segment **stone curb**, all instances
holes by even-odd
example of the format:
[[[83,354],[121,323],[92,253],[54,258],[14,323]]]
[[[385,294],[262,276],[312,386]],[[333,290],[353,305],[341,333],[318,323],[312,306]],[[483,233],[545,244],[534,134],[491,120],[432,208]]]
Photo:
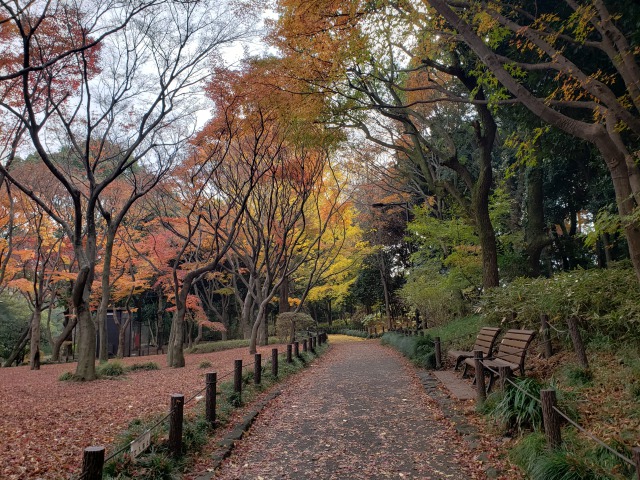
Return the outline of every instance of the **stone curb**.
[[[240,440],[249,429],[257,417],[267,404],[277,397],[283,392],[276,390],[267,396],[257,404],[243,417],[241,422],[236,425],[227,435],[217,442],[219,448],[211,456],[211,471],[197,477],[196,480],[210,480],[216,477],[215,472],[226,458],[230,456],[236,443]]]

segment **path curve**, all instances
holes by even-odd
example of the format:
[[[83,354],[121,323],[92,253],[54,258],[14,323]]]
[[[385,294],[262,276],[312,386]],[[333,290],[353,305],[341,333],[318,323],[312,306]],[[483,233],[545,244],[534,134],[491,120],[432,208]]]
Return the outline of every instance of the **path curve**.
[[[268,406],[245,437],[215,475],[218,479],[377,479],[394,478],[417,479],[468,479],[478,476],[458,459],[469,460],[469,453],[434,401],[425,393],[409,364],[395,352],[374,341],[354,342],[336,344],[323,359],[286,386],[282,394]]]

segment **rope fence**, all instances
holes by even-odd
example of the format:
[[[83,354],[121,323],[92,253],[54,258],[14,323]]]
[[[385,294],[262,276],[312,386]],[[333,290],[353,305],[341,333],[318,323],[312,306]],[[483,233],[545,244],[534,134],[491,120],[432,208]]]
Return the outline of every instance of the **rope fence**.
[[[239,402],[242,394],[242,376],[244,370],[254,367],[254,381],[256,385],[261,383],[261,375],[264,368],[261,361],[261,354],[256,353],[253,362],[243,364],[242,360],[235,360],[234,369],[220,376],[215,372],[206,373],[206,386],[193,393],[186,401],[183,394],[172,394],[169,412],[162,417],[131,441],[109,455],[105,458],[105,446],[93,446],[85,448],[83,454],[83,469],[81,473],[72,477],[72,480],[98,480],[102,478],[102,471],[105,463],[113,459],[128,450],[132,452],[132,457],[136,456],[150,446],[152,432],[169,419],[169,437],[168,446],[172,455],[178,456],[182,455],[182,430],[184,407],[199,397],[204,393],[206,398],[205,415],[213,427],[216,420],[216,401],[215,397],[221,393],[217,389],[218,381],[234,375],[234,393]],[[326,343],[328,335],[320,333],[309,342],[309,350],[314,352],[314,346]],[[277,378],[278,374],[278,353],[277,348],[273,348],[271,358],[271,371],[273,376]],[[292,345],[287,345],[287,363],[292,363],[291,355]],[[302,357],[298,349],[298,342],[295,342],[296,357]]]
[[[525,395],[542,406],[543,414],[543,425],[547,439],[556,438],[550,442],[552,447],[558,447],[561,442],[560,423],[554,414],[558,415],[583,434],[618,458],[631,466],[636,468],[639,480],[640,478],[640,448],[636,447],[633,449],[634,455],[634,459],[629,458],[613,448],[605,442],[579,424],[559,408],[555,404],[555,390],[549,389],[545,390],[541,390],[541,398],[536,397],[524,389],[510,377],[511,368],[507,366],[509,374],[506,371],[500,372],[486,365],[482,359],[482,352],[476,351],[480,358],[476,355],[474,359],[478,360],[481,368],[476,370],[476,388],[478,391],[478,399],[482,401],[486,398],[486,392],[479,392],[480,387],[484,390],[484,370],[489,371],[491,375],[496,375]],[[549,408],[545,408],[545,396],[552,396]],[[478,379],[482,376],[482,380]]]
[[[628,457],[616,450],[572,419],[556,405],[555,390],[551,389],[543,389],[539,399],[524,389],[511,378],[511,367],[500,367],[500,372],[486,365],[482,356],[483,351],[473,351],[476,364],[476,376],[474,381],[477,392],[477,399],[480,404],[486,399],[486,391],[484,377],[485,371],[501,379],[503,385],[509,384],[543,407],[543,424],[548,443],[553,448],[558,448],[561,443],[560,423],[559,416],[591,440],[624,462],[636,469],[638,480],[640,480],[640,447],[632,448],[633,458]],[[562,341],[572,334],[571,327],[567,330],[559,329],[549,322],[547,316],[541,316],[540,336],[524,350],[532,347],[542,349],[546,359],[552,355],[551,344],[552,339]],[[442,343],[439,336],[430,341],[435,346],[436,368],[442,368]],[[454,343],[460,340],[473,338],[473,334],[464,334],[448,339],[448,343]],[[401,329],[398,333],[409,335],[417,335],[417,330]],[[492,360],[498,359],[506,360],[508,356],[498,354],[491,356]]]

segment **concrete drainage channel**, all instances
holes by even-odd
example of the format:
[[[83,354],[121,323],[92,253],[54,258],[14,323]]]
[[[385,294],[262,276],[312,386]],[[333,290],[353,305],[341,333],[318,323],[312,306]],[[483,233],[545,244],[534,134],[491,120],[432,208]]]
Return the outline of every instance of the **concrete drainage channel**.
[[[216,477],[216,471],[224,460],[230,456],[237,441],[239,441],[249,429],[259,414],[265,407],[270,402],[281,394],[281,390],[276,390],[257,403],[230,432],[217,443],[219,448],[210,456],[211,460],[211,471],[196,478],[196,480],[210,480]]]
[[[456,432],[462,436],[464,440],[468,443],[471,449],[476,450],[479,448],[479,436],[478,429],[467,422],[465,416],[459,413],[454,406],[455,401],[442,392],[438,387],[439,381],[430,372],[422,370],[417,370],[417,374],[425,390],[438,404],[442,410],[445,416],[453,422]],[[498,478],[502,472],[491,466],[485,468],[486,478],[493,479]],[[478,454],[478,459],[484,463],[490,460],[485,452]]]

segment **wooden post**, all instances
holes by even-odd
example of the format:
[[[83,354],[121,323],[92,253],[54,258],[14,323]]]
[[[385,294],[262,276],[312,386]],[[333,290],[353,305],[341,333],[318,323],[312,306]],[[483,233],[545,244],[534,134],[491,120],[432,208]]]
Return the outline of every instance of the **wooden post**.
[[[215,424],[216,418],[216,400],[217,378],[217,372],[211,372],[206,374],[206,398],[205,402],[206,418],[213,428]]]
[[[271,363],[271,372],[273,377],[276,378],[278,377],[278,349],[276,348],[272,348]]]
[[[435,337],[435,342],[434,340],[435,348],[435,355],[436,369],[441,369],[442,365],[441,342],[440,337]]]
[[[540,392],[540,396],[542,404],[543,422],[544,430],[548,445],[552,449],[557,449],[562,443],[560,427],[560,422],[557,413],[554,409],[557,404],[555,390],[551,389],[542,389]]]
[[[238,394],[238,399],[240,399],[242,390],[242,359],[234,361],[234,392]]]
[[[82,473],[81,478],[84,480],[101,480],[102,476],[105,454],[105,446],[92,446],[84,449]]]
[[[504,393],[508,387],[509,383],[508,379],[511,377],[512,371],[510,367],[508,366],[499,366],[498,369],[500,380],[500,388]]]
[[[307,352],[308,351],[307,340],[308,339],[303,339],[303,352]]]
[[[176,457],[180,456],[182,452],[182,441],[183,419],[184,395],[180,394],[172,394],[171,397],[169,424],[169,449],[172,455]]]
[[[553,355],[549,327],[548,319],[548,315],[544,314],[540,314],[541,325],[541,329],[542,343],[544,350],[544,357],[548,359]]]
[[[632,452],[633,460],[635,464],[638,480],[640,480],[640,447],[633,447]]]
[[[261,375],[262,371],[261,360],[261,354],[257,353],[254,356],[254,384],[259,385],[261,382]]]
[[[476,381],[477,405],[478,407],[482,405],[486,399],[485,381],[484,374],[484,367],[482,362],[483,358],[483,352],[480,350],[475,350],[474,353],[475,375]]]
[[[291,363],[293,362],[292,355],[293,344],[288,344],[287,347],[287,354],[286,359],[287,363]]]
[[[299,358],[300,356],[299,341],[295,341],[294,344],[294,353],[295,357]]]
[[[577,317],[571,315],[567,320],[568,327],[569,331],[576,354],[577,354],[578,362],[582,368],[587,369],[589,368],[588,360],[586,354],[585,348],[579,330],[578,324]]]
[[[312,352],[310,353],[315,353],[314,342],[314,337],[310,337],[308,340],[309,350]]]

